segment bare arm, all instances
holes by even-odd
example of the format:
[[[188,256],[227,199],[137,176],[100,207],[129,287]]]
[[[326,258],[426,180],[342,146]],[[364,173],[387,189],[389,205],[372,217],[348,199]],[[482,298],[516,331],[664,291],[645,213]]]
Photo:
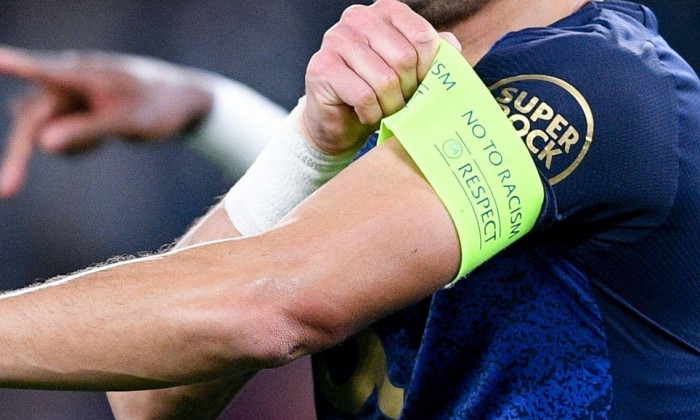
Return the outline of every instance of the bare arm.
[[[279,228],[257,237],[216,242],[90,272],[29,292],[5,297],[0,304],[0,383],[4,386],[91,389],[137,389],[194,383],[284,364],[300,356],[330,346],[377,319],[433,293],[453,278],[459,262],[459,248],[452,222],[436,196],[396,143],[391,142],[358,161],[296,209]]]
[[[17,191],[25,175],[26,166],[35,146],[54,152],[88,147],[107,135],[119,135],[134,139],[153,140],[176,134],[208,112],[213,96],[213,110],[195,132],[197,139],[189,142],[222,165],[235,177],[239,177],[271,136],[272,127],[284,116],[284,111],[247,87],[219,76],[195,69],[180,67],[149,58],[87,51],[48,54],[0,47],[0,72],[35,82],[34,89],[16,102],[14,119],[0,173],[0,196],[11,195]],[[207,411],[213,417],[223,408],[233,392],[241,387],[247,378],[225,378],[212,383],[156,391],[114,395],[110,397],[115,411],[138,410],[139,415],[152,411],[171,419],[177,411],[184,418],[193,418],[193,412],[201,418]],[[196,227],[178,243],[177,248],[201,242],[239,236],[235,229],[210,231]]]
[[[358,103],[353,107],[363,121],[370,124],[378,119],[383,114],[391,113],[403,104],[401,90],[404,96],[410,95],[410,90],[415,88],[415,78],[425,71],[425,65],[431,61],[430,55],[434,52],[436,42],[434,32],[430,41],[423,36],[415,45],[417,53],[392,57],[386,62],[391,64],[393,69],[398,72],[400,76],[395,80],[400,83],[387,85],[382,83],[372,87],[378,96],[374,100],[378,100],[381,110],[374,112],[368,111],[372,106],[364,107],[368,98],[363,79],[358,79],[336,67],[339,79],[327,82],[324,78],[327,73],[321,70],[325,67],[333,67],[338,66],[322,57],[332,57],[336,60],[333,47],[338,39],[330,39],[327,43],[329,47],[316,56],[310,68],[312,75],[315,68],[319,70],[315,77],[321,80],[312,85],[318,88],[311,91],[316,93],[312,97],[322,98],[316,104],[317,110],[321,106],[332,110],[320,119],[316,119],[321,125],[325,125],[330,121],[343,121],[351,126],[356,127],[356,117],[347,119],[343,115],[351,116],[343,103]],[[230,397],[244,381],[248,374],[244,375],[225,377],[208,382],[189,386],[165,389],[160,391],[134,392],[115,394],[111,394],[110,398],[117,415],[132,418],[133,414],[132,408],[141,415],[150,410],[160,418],[165,417],[170,418],[176,410],[187,418],[192,418],[195,412],[199,419],[205,417],[203,407],[213,408],[207,415],[214,415],[223,407]],[[330,212],[321,217],[318,221],[327,221],[332,220],[332,225],[346,226],[335,234],[347,234],[352,223],[350,219],[344,220],[348,216],[361,216],[363,224],[373,216],[381,214],[373,210],[367,210],[362,207],[354,208],[354,197],[364,205],[379,205],[385,207],[383,199],[372,204],[371,200],[375,197],[374,193],[378,193],[384,198],[388,198],[387,205],[400,204],[406,197],[402,194],[412,192],[410,188],[400,194],[396,201],[391,201],[392,195],[388,195],[374,189],[373,182],[378,182],[380,189],[384,187],[391,187],[393,181],[400,181],[401,177],[396,176],[400,171],[395,174],[391,172],[393,166],[402,160],[408,162],[407,158],[400,153],[400,149],[393,145],[393,153],[397,153],[398,158],[386,159],[391,155],[387,155],[383,148],[373,153],[355,166],[362,165],[365,169],[372,168],[370,174],[388,171],[392,176],[392,180],[375,180],[371,177],[358,178],[353,181],[335,181],[332,189],[329,185],[330,191],[337,189],[335,194],[327,196],[322,193],[318,195],[326,198],[319,202],[325,203],[329,200],[338,202],[326,207],[325,210]],[[284,312],[278,315],[278,320],[292,322],[291,341],[299,340],[304,343],[303,339],[308,335],[304,332],[310,330],[318,335],[319,345],[304,344],[301,349],[316,349],[334,341],[337,336],[341,338],[355,330],[353,325],[363,325],[362,321],[348,325],[344,322],[339,325],[325,326],[323,323],[334,320],[325,316],[321,316],[317,319],[307,319],[307,314],[304,307],[297,307],[295,304],[293,309],[304,312],[298,315],[292,311],[288,316]],[[192,234],[185,238],[183,245],[208,240],[232,236],[225,232],[231,228],[225,215],[220,211],[215,211],[211,217],[199,224]],[[291,227],[295,227],[306,235],[315,234],[321,235],[326,230],[333,231],[329,229],[310,229],[304,226],[313,225],[308,221],[317,217],[315,208],[310,210],[305,204],[292,216],[295,221],[287,226],[281,228],[270,234],[274,236],[264,235],[268,239],[277,237],[282,232],[294,232]],[[347,210],[343,204],[349,199],[341,194],[347,192],[346,187],[353,185],[357,188],[362,188],[363,182],[372,187],[372,191],[369,195],[363,190],[353,194],[353,212],[349,214],[344,214]],[[318,143],[323,149],[331,149],[338,146],[345,147],[350,146],[356,141],[354,136],[347,137],[342,136],[329,142],[323,141]],[[365,24],[368,17],[366,9],[357,9],[352,13],[346,14],[347,26],[352,27],[358,23]],[[318,141],[330,134],[340,135],[341,132],[358,134],[362,137],[361,131],[366,129],[357,130],[347,126],[341,129],[333,128],[329,130],[324,129],[316,132],[320,136],[315,136]],[[266,278],[263,283],[271,283],[278,284],[280,288],[285,287],[295,288],[295,281],[287,285],[283,278],[295,279],[294,272],[284,273],[279,279]],[[377,6],[387,7],[385,17],[393,18],[405,14],[406,8],[396,13],[396,9],[388,2],[378,2]],[[417,22],[409,16],[403,16],[409,19],[404,24],[411,34],[415,32],[416,24],[423,27],[425,31],[435,31],[428,27],[425,27],[424,22]],[[309,275],[317,281],[322,280],[317,276],[323,273],[314,270],[315,266],[308,265],[306,269],[299,272],[305,276]],[[316,241],[318,251],[334,245],[339,236],[328,238],[329,242],[322,244]],[[351,308],[343,308],[337,305],[332,305],[331,311],[340,310],[342,315],[354,314],[355,310]],[[385,45],[379,52],[383,54],[392,51],[406,51],[405,47],[398,45],[393,49]],[[347,257],[344,253],[344,248],[337,248],[326,252],[333,253],[338,259]],[[401,223],[394,225],[395,220],[391,217],[391,212],[387,212],[388,221],[392,229],[399,228],[406,229]],[[387,71],[380,70],[377,75],[364,74],[363,78],[372,80],[376,75],[383,81]],[[364,42],[364,38],[353,31],[348,31],[354,41]],[[352,240],[363,239],[367,236],[363,234],[364,230],[354,232],[361,237],[352,236]],[[170,266],[168,260],[175,254],[166,256],[166,260],[158,259],[160,263]],[[369,313],[370,321],[380,314],[376,310]],[[218,376],[226,374],[225,370],[216,369],[213,373]],[[336,299],[352,298],[352,294],[346,296],[343,292]],[[153,282],[152,285],[166,283],[168,281],[160,279]],[[401,89],[398,96],[391,93],[393,88]],[[372,163],[372,159],[378,159],[383,156],[382,163]],[[180,257],[189,254],[191,250],[176,254]],[[303,298],[308,292],[303,289],[298,289]],[[411,235],[402,235],[402,240],[411,239]],[[172,337],[181,337],[180,332],[173,332]],[[359,89],[353,89],[348,87],[359,83]],[[435,285],[427,284],[423,286],[431,290]],[[367,250],[369,255],[374,255],[373,251],[368,246]],[[249,285],[245,283],[238,283],[240,287],[245,288]],[[183,407],[192,409],[192,411],[179,411]],[[341,47],[347,50],[345,42],[340,42]],[[191,286],[193,294],[197,292],[197,287]],[[188,377],[182,381],[188,383],[193,380]],[[335,33],[342,32],[344,27],[342,25]],[[412,291],[418,293],[425,289],[419,288]],[[359,60],[356,64],[361,65],[366,58]],[[341,217],[336,220],[334,214],[340,213]],[[351,169],[352,173],[363,173],[358,170]],[[384,247],[385,251],[390,251],[393,247]],[[386,310],[391,313],[393,307],[389,306]],[[150,274],[145,281],[152,282]],[[394,95],[398,97],[384,101],[386,97],[392,98]],[[153,264],[154,270],[158,271],[157,264]],[[121,278],[124,273],[117,273],[117,277]],[[292,305],[297,300],[293,299],[288,303]],[[382,182],[392,181],[386,185],[382,186]],[[289,236],[282,236],[290,243]],[[229,285],[234,287],[236,283],[232,281]],[[277,299],[276,302],[283,303],[283,299]],[[400,44],[406,41],[394,40]],[[262,241],[272,247],[269,241]],[[359,257],[363,250],[356,252]],[[237,248],[238,244],[232,244],[233,248]],[[380,263],[380,267],[388,267],[384,264]],[[439,271],[431,273],[439,276]],[[348,272],[347,276],[352,276],[353,272]],[[84,277],[76,281],[86,281]],[[105,273],[96,273],[97,276],[101,276]],[[183,287],[182,292],[186,291],[187,287]],[[336,94],[341,97],[333,99]],[[373,297],[377,294],[370,291]],[[336,91],[334,87],[342,87]],[[370,98],[374,95],[370,90]],[[386,238],[386,236],[379,235],[380,238]],[[300,320],[296,320],[297,316],[301,316]],[[300,255],[304,252],[298,249]],[[129,270],[120,267],[119,270]],[[313,118],[310,125],[314,125]],[[312,315],[319,315],[312,311]],[[417,64],[418,71],[414,70]],[[366,70],[365,66],[361,66],[362,69]],[[387,91],[383,88],[392,88]],[[93,277],[88,274],[86,278]],[[268,359],[262,361],[269,363]],[[137,385],[141,386],[153,386],[151,385]],[[395,59],[400,59],[397,64]],[[410,26],[407,22],[413,22]],[[291,247],[297,247],[294,243]],[[292,277],[284,277],[288,274]],[[319,200],[317,197],[312,200]],[[144,378],[137,378],[137,381]],[[420,250],[416,247],[416,252]],[[127,273],[127,277],[132,276]],[[284,356],[285,360],[289,357]],[[367,228],[373,225],[369,224]],[[316,301],[315,297],[312,302]],[[400,298],[397,302],[401,302]],[[350,331],[346,333],[342,331]],[[314,238],[321,239],[321,237]]]
[[[197,384],[152,390],[121,392],[108,392],[107,396],[116,419],[140,419],[165,418],[173,420],[178,419],[215,419],[225,408],[231,400],[253,376],[256,372],[251,372],[243,375],[235,375]],[[213,240],[239,237],[240,233],[230,223],[220,203],[211,210],[189,230],[187,234],[180,239],[173,249],[175,250]]]
[[[196,420],[216,419],[224,410],[233,398],[252,377],[255,373],[248,373],[218,379],[197,384],[162,389],[121,392],[111,392],[107,394],[111,408],[116,419],[167,419],[171,420],[180,419]]]

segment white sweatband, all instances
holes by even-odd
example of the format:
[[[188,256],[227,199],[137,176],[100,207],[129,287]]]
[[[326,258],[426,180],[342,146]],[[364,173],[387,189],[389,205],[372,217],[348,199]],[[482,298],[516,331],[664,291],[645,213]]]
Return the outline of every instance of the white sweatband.
[[[278,132],[245,174],[233,187],[224,198],[224,204],[230,219],[239,232],[246,236],[261,233],[271,228],[298,204],[347,166],[354,158],[356,151],[349,151],[341,155],[327,155],[309,145],[301,119],[305,98],[301,98],[297,106],[281,125]]]
[[[246,85],[212,73],[208,82],[213,95],[213,102],[211,111],[201,124],[188,136],[192,138],[187,144],[234,179],[240,178],[246,170],[251,165],[273,135],[288,113],[284,108],[274,103]]]

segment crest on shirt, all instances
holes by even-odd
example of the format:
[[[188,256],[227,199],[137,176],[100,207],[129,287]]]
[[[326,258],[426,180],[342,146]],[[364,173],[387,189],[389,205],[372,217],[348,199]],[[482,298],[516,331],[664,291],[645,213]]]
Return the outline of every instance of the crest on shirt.
[[[538,163],[540,169],[553,185],[567,178],[579,165],[584,159],[592,143],[594,134],[594,122],[591,108],[581,93],[569,83],[561,79],[545,75],[522,75],[504,79],[489,87],[496,100],[508,117]]]

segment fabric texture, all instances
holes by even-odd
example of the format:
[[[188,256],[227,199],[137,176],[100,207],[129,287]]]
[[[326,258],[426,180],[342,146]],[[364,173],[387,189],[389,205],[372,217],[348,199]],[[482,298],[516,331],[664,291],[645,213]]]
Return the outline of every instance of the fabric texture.
[[[523,138],[544,180],[547,200],[536,229],[449,289],[383,320],[341,346],[316,356],[314,361],[319,419],[646,419],[700,419],[700,222],[700,81],[687,64],[659,37],[656,20],[650,9],[632,2],[609,1],[589,3],[575,14],[547,28],[535,28],[509,33],[474,67]]]

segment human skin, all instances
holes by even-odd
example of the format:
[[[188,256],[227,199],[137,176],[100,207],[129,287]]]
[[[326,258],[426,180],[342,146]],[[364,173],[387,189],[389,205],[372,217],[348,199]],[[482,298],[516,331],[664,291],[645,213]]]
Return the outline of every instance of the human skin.
[[[328,347],[379,318],[430,295],[453,279],[460,259],[458,241],[449,216],[410,159],[395,141],[390,141],[359,160],[292,212],[278,227],[261,236],[212,242],[219,228],[230,228],[218,208],[199,227],[204,244],[80,274],[38,289],[9,296],[0,305],[0,350],[0,365],[7,366],[0,383],[6,386],[94,389],[135,389],[172,386],[214,380],[232,383],[225,378],[289,362],[299,356]],[[311,85],[303,120],[316,147],[331,153],[353,146],[382,116],[398,109],[416,82],[406,80],[406,54],[395,58],[404,63],[396,68],[372,59],[370,54],[346,61],[359,68],[373,62],[372,71],[340,71],[332,84]],[[516,2],[504,0],[484,8],[479,14],[451,28],[465,47],[465,57],[474,64],[505,31],[528,26],[549,24],[579,8],[583,1],[533,2],[530,13],[514,14],[514,20],[500,25],[496,13],[516,9]],[[306,82],[320,79],[318,68],[338,65],[317,59],[338,52],[339,41],[312,61]],[[397,2],[385,0],[362,11],[390,15]],[[355,15],[345,36],[355,37],[366,24]],[[415,54],[413,64],[416,77],[422,64]],[[61,342],[61,354],[50,353]],[[371,50],[381,56],[384,46]],[[352,207],[345,205],[352,196]]]
[[[4,386],[121,390],[166,387],[200,382],[277,366],[336,343],[372,321],[432,293],[453,278],[460,258],[453,227],[440,202],[398,144],[390,141],[350,167],[305,202],[276,228],[261,236],[239,239],[227,239],[87,271],[40,287],[6,295],[0,313],[6,313],[7,337],[0,331],[0,347],[12,360],[0,361],[6,368],[0,382]],[[379,293],[409,265],[419,281],[402,296],[397,295],[388,301]],[[436,241],[437,248],[415,246],[437,228],[441,235],[453,235],[452,252],[448,252],[450,240]],[[320,121],[332,121],[328,114],[338,115],[332,105],[308,106],[303,116],[327,113]],[[419,221],[414,213],[397,216],[405,204],[419,210],[423,205],[430,216]],[[375,7],[387,17],[398,2],[385,1]],[[432,56],[437,49],[438,35],[428,24],[423,25],[434,34]],[[393,176],[375,181],[376,174],[387,170]],[[354,146],[359,138],[340,146],[336,150]],[[47,352],[61,342],[61,354]],[[375,259],[380,248],[388,260]],[[353,197],[353,207],[345,206],[347,196]],[[206,219],[231,223],[219,216]],[[210,222],[205,221],[200,229],[207,230]],[[431,217],[442,222],[432,226]],[[388,239],[402,236],[401,242]],[[432,285],[425,276],[436,279]]]
[[[0,385],[6,387],[101,390],[122,390],[165,387],[197,382],[279,366],[311,352],[327,348],[374,321],[437,291],[454,277],[460,260],[458,241],[450,218],[442,204],[397,142],[391,141],[352,165],[292,212],[278,227],[261,236],[218,241],[88,271],[32,289],[5,295],[0,303]],[[349,208],[338,208],[350,196],[356,204]],[[392,177],[375,176],[387,167],[392,170]],[[408,205],[412,212],[402,211]]]

